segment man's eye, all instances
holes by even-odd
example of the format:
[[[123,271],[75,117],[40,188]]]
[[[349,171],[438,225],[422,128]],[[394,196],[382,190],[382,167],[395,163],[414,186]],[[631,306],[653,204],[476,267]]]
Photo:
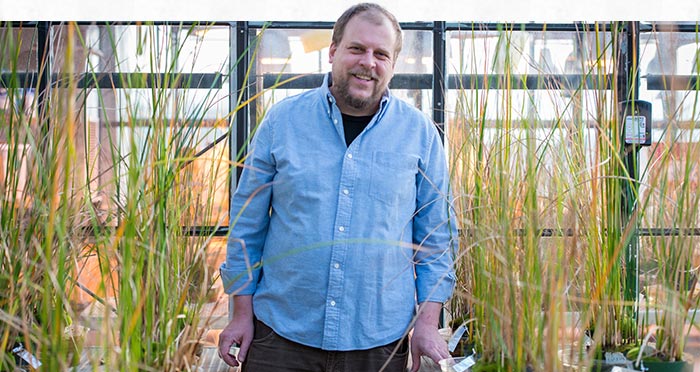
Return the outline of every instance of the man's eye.
[[[378,60],[385,61],[389,61],[391,60],[391,56],[389,54],[383,53],[375,53],[375,55]]]

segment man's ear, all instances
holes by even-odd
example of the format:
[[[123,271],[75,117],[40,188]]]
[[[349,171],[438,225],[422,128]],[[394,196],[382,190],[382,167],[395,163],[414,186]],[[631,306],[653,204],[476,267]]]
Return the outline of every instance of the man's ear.
[[[332,42],[330,45],[329,50],[329,63],[331,63],[332,64],[334,59],[334,55],[337,49],[337,45],[336,44]]]

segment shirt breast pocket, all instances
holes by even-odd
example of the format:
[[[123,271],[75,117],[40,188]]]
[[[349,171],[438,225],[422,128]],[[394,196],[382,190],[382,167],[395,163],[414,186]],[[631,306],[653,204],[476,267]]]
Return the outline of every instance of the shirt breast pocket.
[[[376,151],[373,155],[369,194],[375,199],[390,205],[395,205],[415,200],[415,183],[418,166],[418,158],[414,156],[405,154],[389,152]]]

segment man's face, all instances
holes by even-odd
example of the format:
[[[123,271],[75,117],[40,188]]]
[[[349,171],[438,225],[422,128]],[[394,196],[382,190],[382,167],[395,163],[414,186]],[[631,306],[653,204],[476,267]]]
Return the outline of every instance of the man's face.
[[[332,43],[329,52],[329,59],[332,64],[332,82],[331,91],[342,113],[357,116],[368,116],[374,114],[378,108],[379,101],[393,75],[396,41],[396,35],[389,21],[382,15],[380,24],[362,13],[353,17],[347,24],[341,40],[339,44]]]

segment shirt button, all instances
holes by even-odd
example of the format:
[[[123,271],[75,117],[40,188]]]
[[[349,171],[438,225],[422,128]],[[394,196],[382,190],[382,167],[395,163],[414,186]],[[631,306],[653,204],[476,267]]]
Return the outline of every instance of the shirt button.
[[[336,306],[336,302],[332,300],[330,302],[331,307],[332,306]]]
[[[338,263],[336,263],[332,266],[336,269],[339,269],[340,268],[340,264]]]
[[[347,157],[350,159],[354,158],[352,157],[354,156],[350,153],[346,155],[348,156]]]
[[[337,124],[339,122],[337,121],[339,120],[335,119],[333,120],[334,124]]]
[[[347,189],[343,189],[342,192],[344,195],[348,195],[349,194],[349,190]]]
[[[337,229],[341,232],[344,232],[345,231],[345,227],[343,226],[341,226]]]

